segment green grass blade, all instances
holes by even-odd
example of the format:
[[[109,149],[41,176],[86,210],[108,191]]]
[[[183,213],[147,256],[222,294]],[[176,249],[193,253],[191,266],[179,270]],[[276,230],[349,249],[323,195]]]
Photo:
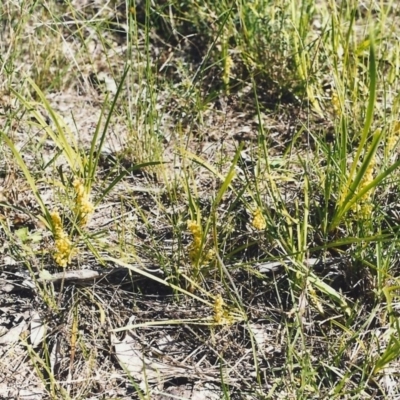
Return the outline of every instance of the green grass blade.
[[[236,152],[236,153],[233,160],[232,161],[231,166],[220,188],[214,201],[213,207],[216,208],[221,201],[225,193],[228,189],[231,183],[235,176],[235,168],[241,152],[243,145],[241,144]]]
[[[88,181],[86,184],[91,186],[93,184],[95,175],[101,154],[101,150],[103,146],[110,122],[118,99],[122,90],[129,68],[130,67],[126,67],[123,74],[112,103],[106,119],[102,134],[101,135],[99,144],[96,146],[100,130],[102,117],[103,117],[105,106],[107,103],[107,99],[104,103],[96,128],[91,144],[89,159],[88,176]]]
[[[376,88],[377,82],[376,78],[377,74],[376,65],[376,60],[373,40],[371,36],[370,48],[369,67],[369,76],[370,80],[369,89],[369,99],[365,118],[365,122],[360,140],[357,151],[355,155],[353,163],[350,172],[349,177],[350,181],[354,176],[358,161],[363,151],[369,135],[369,133],[373,118],[376,99]]]

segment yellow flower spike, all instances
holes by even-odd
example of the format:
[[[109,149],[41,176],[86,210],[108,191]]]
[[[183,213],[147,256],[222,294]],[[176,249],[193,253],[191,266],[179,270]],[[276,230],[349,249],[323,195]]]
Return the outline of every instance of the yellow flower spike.
[[[266,227],[266,222],[264,217],[260,208],[257,208],[253,213],[253,217],[252,224],[255,229],[260,230],[264,230]]]
[[[221,295],[219,294],[218,294],[215,299],[214,306],[214,320],[217,324],[221,324],[223,320],[224,312],[223,307],[225,303]]]
[[[85,191],[84,186],[81,180],[79,179],[75,179],[73,183],[73,186],[74,188],[78,199],[83,197]]]
[[[191,232],[193,236],[194,240],[201,240],[201,228],[199,224],[195,221],[191,220],[190,219],[187,223],[188,228]]]
[[[196,264],[199,258],[200,254],[202,238],[202,232],[201,227],[196,221],[190,220],[187,223],[188,228],[193,236],[193,240],[189,248],[189,257],[193,264]]]
[[[57,210],[53,210],[50,214],[55,230],[59,229],[61,227],[62,229],[62,223],[61,218]]]
[[[50,213],[54,228],[54,232],[53,233],[55,241],[55,251],[53,255],[54,260],[58,265],[62,267],[66,267],[71,260],[73,253],[73,247],[71,242],[68,236],[63,229],[61,218],[57,210],[55,210]]]
[[[75,202],[76,202],[75,208],[75,212],[79,219],[80,225],[83,226],[87,224],[91,215],[94,211],[94,205],[89,201],[90,195],[80,179],[75,179],[73,185],[75,190],[76,196]]]
[[[220,294],[218,294],[215,298],[213,310],[214,312],[213,319],[216,325],[230,325],[234,323],[236,318],[234,317],[239,317],[239,315],[231,314],[228,309],[226,304]],[[241,318],[237,318],[238,321]]]

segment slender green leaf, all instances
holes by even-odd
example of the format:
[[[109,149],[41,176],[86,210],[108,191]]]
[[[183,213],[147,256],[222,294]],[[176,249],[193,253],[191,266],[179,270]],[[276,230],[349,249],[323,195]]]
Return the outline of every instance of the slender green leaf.
[[[130,67],[126,67],[123,74],[112,103],[106,119],[102,134],[101,133],[100,141],[96,149],[97,139],[100,131],[101,123],[102,118],[107,101],[105,101],[96,128],[91,144],[89,159],[88,176],[88,180],[87,184],[91,186],[93,184],[95,175],[101,154],[101,150],[103,146],[110,122],[118,99],[122,90],[129,68]]]

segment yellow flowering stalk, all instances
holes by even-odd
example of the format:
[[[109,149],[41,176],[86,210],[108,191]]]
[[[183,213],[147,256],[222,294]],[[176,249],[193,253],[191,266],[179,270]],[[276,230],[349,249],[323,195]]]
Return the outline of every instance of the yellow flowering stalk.
[[[215,255],[213,249],[205,250],[202,244],[202,239],[203,233],[201,225],[194,221],[190,219],[187,223],[189,229],[193,237],[192,242],[189,247],[189,256],[191,263],[194,268],[194,274],[196,279],[200,272],[202,267],[206,266],[213,260]]]
[[[187,223],[188,228],[190,231],[193,237],[192,243],[189,247],[189,256],[191,261],[194,266],[198,263],[200,256],[201,247],[202,239],[202,231],[201,227],[196,221],[190,220]]]
[[[59,266],[64,267],[70,262],[73,254],[73,250],[72,243],[69,238],[67,233],[63,229],[62,222],[59,214],[57,210],[55,210],[50,213],[54,229],[53,233],[55,240],[55,251],[53,255],[54,260]]]
[[[265,229],[266,227],[266,222],[264,217],[260,208],[258,208],[253,211],[253,217],[252,224],[255,229],[260,230],[260,231]]]
[[[225,303],[221,295],[219,294],[218,294],[215,299],[214,306],[214,322],[219,325],[225,324],[229,324],[232,322],[232,318],[229,317],[229,314],[225,308]]]
[[[75,208],[75,212],[78,217],[81,226],[85,226],[88,222],[90,217],[94,211],[94,205],[90,201],[90,193],[88,189],[84,187],[82,180],[76,178],[73,184],[76,194],[75,203],[76,201]]]

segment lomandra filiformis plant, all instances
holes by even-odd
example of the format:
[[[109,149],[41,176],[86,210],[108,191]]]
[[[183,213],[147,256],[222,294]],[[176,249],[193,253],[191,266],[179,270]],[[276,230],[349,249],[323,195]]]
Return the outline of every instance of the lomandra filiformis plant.
[[[70,263],[75,251],[71,240],[68,234],[64,230],[61,218],[58,211],[57,210],[50,212],[53,228],[53,235],[55,240],[53,257],[56,263],[61,267],[65,267]],[[90,189],[85,187],[81,179],[74,179],[73,186],[75,193],[75,205],[73,209],[79,226],[82,227],[86,226],[90,218],[94,211],[94,206],[90,200]]]
[[[40,211],[35,217],[52,233],[54,240],[54,247],[49,250],[58,266],[65,268],[70,263],[78,245],[74,243],[76,233],[81,234],[80,228],[86,227],[96,207],[91,201],[90,197],[92,186],[96,179],[96,172],[110,120],[128,70],[126,68],[117,91],[103,125],[102,121],[105,110],[109,103],[105,102],[88,151],[82,151],[74,133],[59,114],[54,111],[43,93],[33,80],[26,78],[38,101],[26,99],[16,90],[10,89],[20,103],[36,122],[44,133],[46,139],[52,140],[58,151],[54,158],[45,166],[51,168],[59,158],[63,158],[63,162],[71,175],[75,178],[72,183],[73,192],[72,203],[62,205],[62,209],[66,211],[65,215],[61,215],[54,207],[52,212],[41,196],[41,191],[38,187],[36,181],[37,177],[29,172],[33,165],[27,165],[12,139],[2,132],[0,132],[2,139],[8,146],[12,152],[16,162],[22,171],[39,206]],[[101,190],[101,194],[96,200],[98,205],[108,193],[129,173],[142,167],[161,164],[158,162],[149,162],[142,164],[138,164],[126,170],[113,178],[110,183],[106,181]],[[38,108],[43,106],[54,125],[48,124]],[[52,181],[57,183],[58,187],[65,184],[59,184],[60,179],[53,177]],[[64,187],[65,192],[70,192],[71,186]],[[90,249],[96,254],[94,247],[89,244]],[[60,176],[62,183],[64,178]],[[88,240],[84,239],[88,245]]]

